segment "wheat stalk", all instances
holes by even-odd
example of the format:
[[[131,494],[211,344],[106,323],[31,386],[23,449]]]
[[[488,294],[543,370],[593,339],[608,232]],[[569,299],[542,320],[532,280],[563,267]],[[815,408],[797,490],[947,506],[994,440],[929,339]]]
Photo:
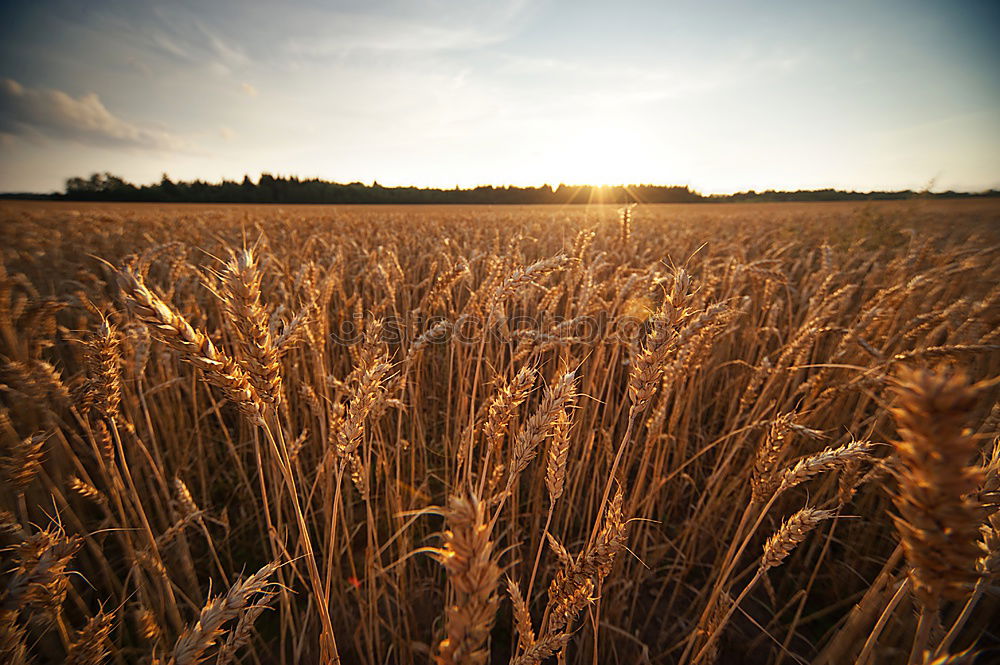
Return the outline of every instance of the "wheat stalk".
[[[901,370],[895,385],[897,400],[892,410],[899,432],[899,439],[895,444],[901,465],[897,473],[898,489],[893,499],[899,514],[895,520],[911,570],[914,592],[925,607],[935,611],[942,601],[964,598],[980,576],[976,564],[981,554],[978,546],[981,508],[973,495],[982,480],[982,470],[970,464],[979,446],[966,428],[969,413],[975,404],[977,392],[960,371]]]
[[[499,601],[495,592],[501,571],[495,562],[485,510],[485,505],[474,497],[466,498],[452,496],[445,515],[448,530],[444,534],[444,546],[434,553],[447,572],[449,585],[455,594],[454,602],[447,606],[445,616],[446,638],[438,644],[435,661],[441,665],[486,663],[489,655],[485,647],[496,613]]]
[[[102,611],[88,620],[84,627],[77,632],[68,647],[66,665],[98,665],[106,660],[111,652],[109,641],[110,635],[113,625],[114,615]]]
[[[278,564],[273,562],[266,565],[244,581],[233,584],[225,595],[210,600],[202,609],[196,622],[185,629],[176,642],[172,652],[171,665],[189,665],[203,661],[205,652],[212,647],[223,633],[223,625],[245,613],[255,597],[267,594],[268,587],[272,584],[269,579],[278,568]]]
[[[266,405],[242,368],[215,346],[207,336],[193,328],[184,318],[146,287],[142,277],[132,269],[121,273],[125,294],[137,316],[146,324],[158,339],[181,353],[184,359],[203,371],[206,380],[221,389],[225,394],[253,424],[263,426],[265,422]]]
[[[223,302],[237,335],[249,378],[261,399],[269,404],[274,405],[280,402],[282,382],[279,361],[279,348],[271,334],[268,323],[268,315],[261,303],[261,276],[253,249],[244,248],[233,253],[223,272]]]

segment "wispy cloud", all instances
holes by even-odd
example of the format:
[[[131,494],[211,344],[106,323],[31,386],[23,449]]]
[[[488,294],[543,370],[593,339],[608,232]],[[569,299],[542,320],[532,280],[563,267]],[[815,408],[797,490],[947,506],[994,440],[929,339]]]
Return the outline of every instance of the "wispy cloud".
[[[60,90],[28,88],[11,79],[0,79],[0,133],[24,136],[36,136],[73,141],[96,146],[126,147],[172,151],[182,149],[184,144],[177,138],[167,132],[135,125],[115,115],[107,109],[95,93],[89,93],[76,98]]]
[[[245,26],[240,22],[242,5],[237,4],[225,7],[220,3],[209,6],[182,2],[159,4],[137,1],[99,6],[89,10],[83,28],[97,35],[114,33],[118,49],[128,49],[153,62],[159,61],[165,68],[203,68],[222,76],[229,76],[251,65],[252,61],[246,50]]]
[[[283,51],[292,57],[321,58],[344,55],[352,52],[403,53],[427,53],[474,50],[504,42],[515,33],[519,22],[525,14],[527,3],[523,0],[495,1],[471,0],[448,8],[447,21],[441,20],[442,7],[436,2],[376,3],[368,4],[360,11],[336,11],[324,10],[299,12],[286,27],[287,39],[280,45]]]
[[[453,28],[426,24],[420,22],[397,18],[386,21],[373,16],[363,15],[343,15],[335,18],[335,25],[342,25],[346,27],[342,34],[326,35],[304,35],[293,37],[285,46],[291,56],[314,57],[320,58],[340,55],[353,51],[408,52],[427,52],[476,49],[500,42],[507,36],[505,32],[491,32],[470,26]]]
[[[241,86],[242,91],[247,95],[251,97],[257,97],[259,93],[256,87],[249,83],[243,82]]]

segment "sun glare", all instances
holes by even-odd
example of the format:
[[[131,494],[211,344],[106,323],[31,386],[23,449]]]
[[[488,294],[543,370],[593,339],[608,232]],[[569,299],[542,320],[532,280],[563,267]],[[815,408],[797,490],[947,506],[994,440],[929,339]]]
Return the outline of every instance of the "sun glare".
[[[638,131],[621,122],[612,122],[602,119],[583,122],[578,130],[570,133],[568,141],[558,153],[558,158],[550,165],[553,171],[562,182],[600,186],[612,186],[638,182],[648,179],[649,165],[643,154],[641,138]]]

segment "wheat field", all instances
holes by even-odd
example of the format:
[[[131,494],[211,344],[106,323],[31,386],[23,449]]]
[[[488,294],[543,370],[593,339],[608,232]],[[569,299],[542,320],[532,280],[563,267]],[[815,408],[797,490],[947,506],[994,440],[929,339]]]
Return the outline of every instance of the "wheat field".
[[[878,204],[429,207],[187,206],[3,203],[0,278],[0,661],[7,663],[437,663],[876,664],[989,662],[998,652],[1000,489],[1000,203],[915,201]]]

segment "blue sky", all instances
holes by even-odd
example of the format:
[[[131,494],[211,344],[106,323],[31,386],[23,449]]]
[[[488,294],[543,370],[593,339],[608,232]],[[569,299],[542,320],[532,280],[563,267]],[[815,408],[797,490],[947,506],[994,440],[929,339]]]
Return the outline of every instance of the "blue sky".
[[[155,182],[164,171],[175,179],[237,179],[262,172],[352,181],[439,186],[571,182],[688,184],[702,192],[831,187],[865,190],[927,187],[976,190],[1000,186],[1000,4],[993,2],[618,2],[497,0],[364,2],[104,2],[4,2],[0,19],[0,191],[60,190],[66,177],[107,170],[137,182]]]

